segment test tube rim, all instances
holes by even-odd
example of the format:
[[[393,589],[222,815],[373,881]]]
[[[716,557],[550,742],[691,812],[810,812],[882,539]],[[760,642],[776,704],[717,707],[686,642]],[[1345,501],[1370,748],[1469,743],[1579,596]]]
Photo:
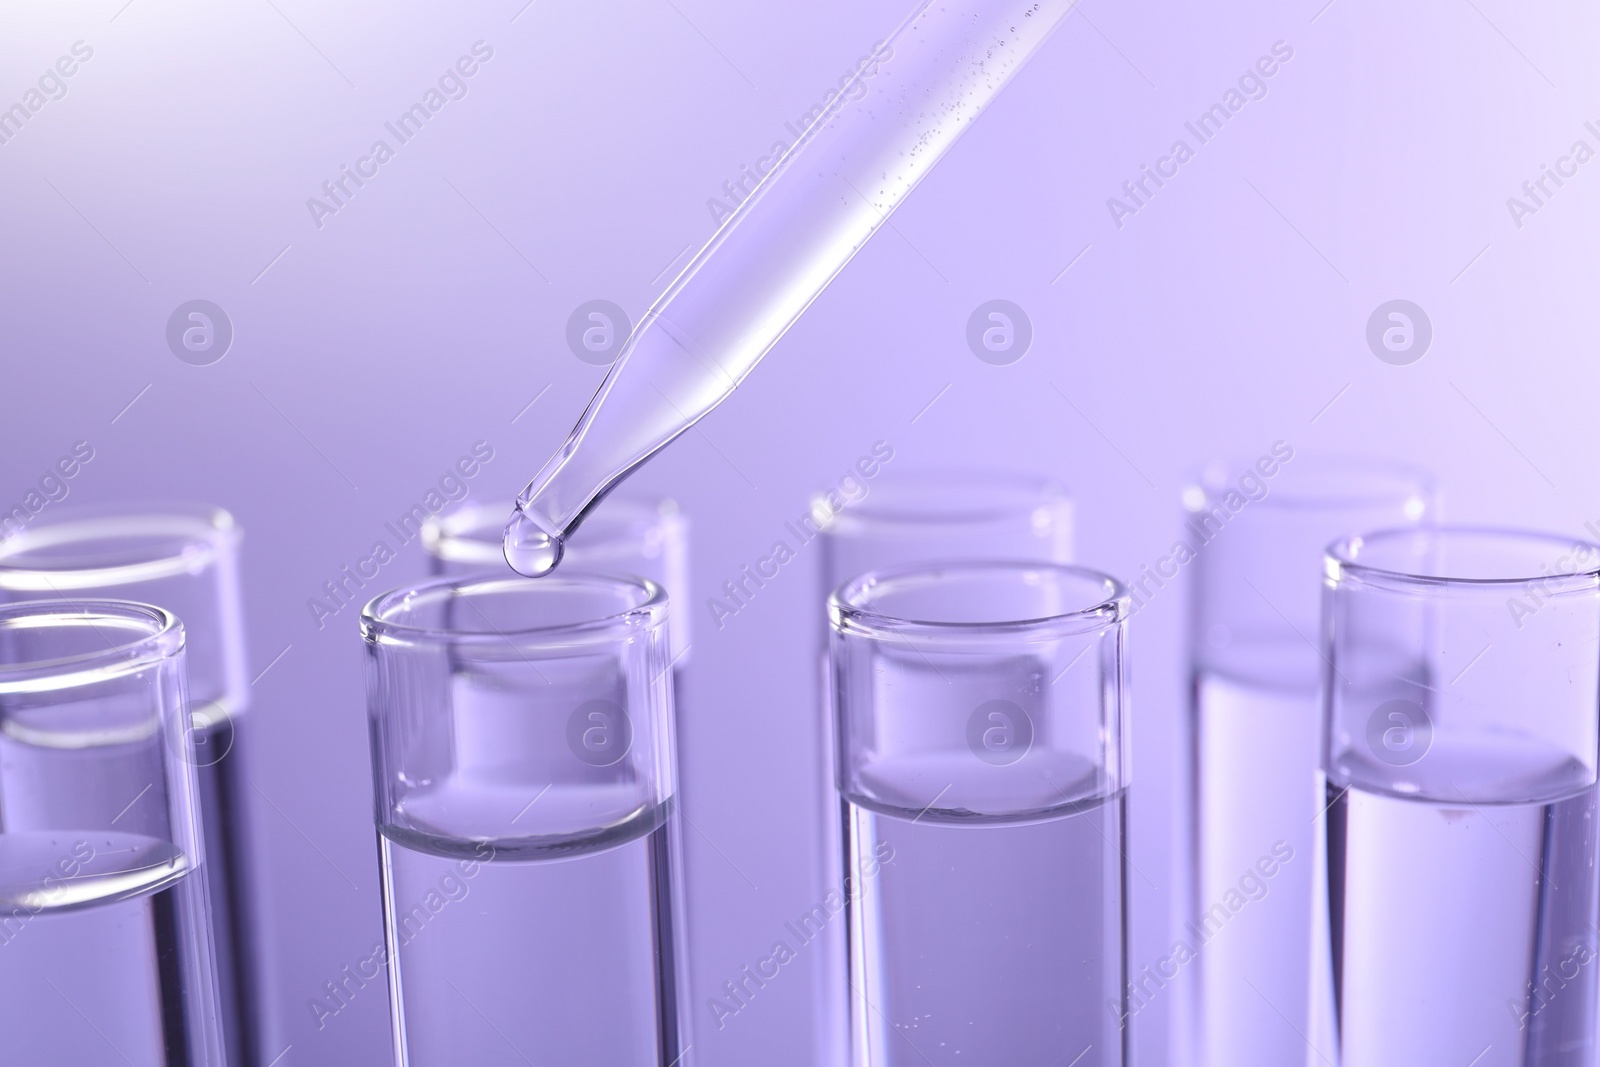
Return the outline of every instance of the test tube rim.
[[[1331,510],[1417,501],[1425,512],[1437,506],[1438,482],[1425,467],[1389,458],[1320,452],[1280,462],[1280,468],[1291,463],[1296,474],[1309,469],[1313,477],[1336,478],[1360,484],[1332,492],[1290,482],[1272,486],[1265,496],[1252,502],[1251,507],[1306,511]],[[1235,489],[1238,477],[1257,471],[1252,463],[1215,459],[1191,473],[1182,492],[1183,503],[1190,513],[1205,511],[1229,490]]]
[[[155,502],[130,506],[123,504],[73,505],[48,513],[22,530],[0,540],[0,590],[52,593],[64,590],[106,588],[202,573],[214,565],[224,550],[236,546],[243,533],[227,509],[199,502]],[[130,548],[97,550],[45,560],[28,560],[25,566],[14,561],[42,549],[151,535],[170,537],[181,545],[158,552]]]
[[[122,642],[108,641],[105,648],[50,659],[0,663],[0,696],[62,691],[138,674],[177,655],[185,646],[184,626],[174,613],[159,607],[130,600],[104,599],[71,600],[37,599],[0,604],[0,630],[22,626],[62,625],[95,626],[97,621],[117,620],[118,624],[144,630],[136,638]]]
[[[1400,591],[1456,589],[1498,591],[1538,581],[1542,596],[1600,589],[1600,544],[1547,531],[1490,525],[1450,524],[1444,525],[1388,528],[1337,538],[1324,551],[1325,578],[1330,588],[1346,584],[1350,578],[1368,585]],[[1359,558],[1364,548],[1401,538],[1438,540],[1467,538],[1545,544],[1553,552],[1580,552],[1595,563],[1587,567],[1570,567],[1553,571],[1490,577],[1427,573],[1365,562]]]
[[[960,468],[947,470],[927,469],[896,475],[856,502],[836,512],[830,507],[825,533],[836,536],[847,536],[876,527],[904,527],[935,521],[945,525],[980,525],[1033,512],[1045,506],[1071,507],[1071,496],[1058,480],[1014,470],[998,471]],[[882,497],[910,489],[939,497],[944,505],[941,509],[885,505]],[[1004,501],[975,501],[970,488],[1005,489],[1009,495]],[[825,492],[817,492],[810,498],[813,506],[826,503]]]
[[[1127,587],[1115,577],[1090,567],[1045,561],[966,560],[961,559],[897,565],[872,570],[842,583],[828,598],[829,619],[835,632],[854,637],[885,638],[929,637],[942,639],[1029,638],[1045,640],[1105,631],[1126,621],[1132,608]],[[910,619],[860,606],[859,599],[868,588],[915,579],[929,579],[975,571],[1034,573],[1046,572],[1099,584],[1104,594],[1078,609],[1035,618],[979,622],[958,622]]]
[[[647,578],[563,568],[558,573],[537,579],[483,572],[418,582],[378,594],[363,607],[360,622],[362,636],[367,645],[508,646],[519,654],[542,649],[565,651],[581,644],[601,644],[625,639],[629,634],[665,623],[669,598],[660,585]],[[579,622],[545,626],[524,627],[478,631],[401,623],[386,615],[424,595],[433,595],[450,588],[461,594],[469,591],[518,590],[540,595],[581,585],[597,587],[603,584],[614,590],[628,588],[642,596],[634,606]]]

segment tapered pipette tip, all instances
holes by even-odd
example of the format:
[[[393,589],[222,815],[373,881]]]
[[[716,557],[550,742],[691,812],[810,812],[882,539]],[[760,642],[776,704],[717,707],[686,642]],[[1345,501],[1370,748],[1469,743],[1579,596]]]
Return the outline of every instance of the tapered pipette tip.
[[[503,538],[503,552],[508,565],[519,574],[531,578],[541,577],[551,572],[561,560],[564,549],[563,539],[558,535],[547,532],[518,506],[507,526]]]

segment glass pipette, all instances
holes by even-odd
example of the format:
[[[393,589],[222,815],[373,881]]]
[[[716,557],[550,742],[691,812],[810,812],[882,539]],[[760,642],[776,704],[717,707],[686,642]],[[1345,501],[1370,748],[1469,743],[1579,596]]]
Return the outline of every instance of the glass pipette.
[[[1077,0],[925,0],[852,76],[644,316],[563,446],[521,493],[503,539],[506,559],[515,570],[530,577],[547,573],[559,563],[564,542],[592,507],[644,462],[724,401],[1062,21]]]

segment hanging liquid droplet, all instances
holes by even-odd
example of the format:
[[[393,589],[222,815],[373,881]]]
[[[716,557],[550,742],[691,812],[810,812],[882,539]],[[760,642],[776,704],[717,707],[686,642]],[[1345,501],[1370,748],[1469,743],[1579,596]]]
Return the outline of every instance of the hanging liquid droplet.
[[[503,540],[503,554],[511,568],[526,577],[534,578],[546,575],[556,567],[562,557],[564,546],[561,538],[545,531],[519,508],[514,513],[506,528]]]

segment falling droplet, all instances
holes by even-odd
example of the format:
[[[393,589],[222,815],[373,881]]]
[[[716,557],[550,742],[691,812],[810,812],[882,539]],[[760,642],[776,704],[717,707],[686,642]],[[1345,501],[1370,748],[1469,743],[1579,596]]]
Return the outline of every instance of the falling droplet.
[[[526,577],[535,578],[548,574],[558,565],[563,553],[563,541],[559,536],[548,533],[519,508],[513,515],[506,528],[503,540],[504,557],[513,570]]]

